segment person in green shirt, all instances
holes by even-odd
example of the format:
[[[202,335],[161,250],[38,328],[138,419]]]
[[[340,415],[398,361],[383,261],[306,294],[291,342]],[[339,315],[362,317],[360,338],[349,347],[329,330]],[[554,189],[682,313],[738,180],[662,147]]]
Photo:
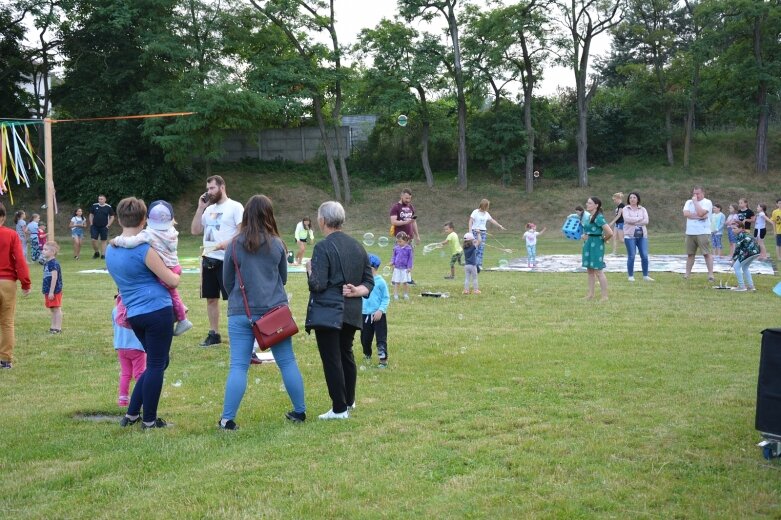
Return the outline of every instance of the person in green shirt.
[[[451,220],[444,225],[444,232],[448,234],[445,240],[440,245],[445,246],[450,245],[451,251],[450,268],[451,272],[449,276],[443,277],[446,279],[454,279],[456,262],[457,264],[462,266],[462,254],[463,250],[458,236],[454,230],[454,225]]]

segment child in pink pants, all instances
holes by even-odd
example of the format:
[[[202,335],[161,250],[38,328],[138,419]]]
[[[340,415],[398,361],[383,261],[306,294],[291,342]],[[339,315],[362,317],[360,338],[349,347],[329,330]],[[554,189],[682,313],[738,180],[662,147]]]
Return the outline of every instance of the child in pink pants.
[[[146,369],[146,354],[141,343],[135,335],[133,330],[120,326],[117,322],[117,307],[115,306],[112,313],[112,319],[114,331],[114,348],[117,352],[120,368],[120,373],[118,391],[118,399],[117,404],[121,407],[127,407],[129,403],[129,388],[131,380],[137,381]]]

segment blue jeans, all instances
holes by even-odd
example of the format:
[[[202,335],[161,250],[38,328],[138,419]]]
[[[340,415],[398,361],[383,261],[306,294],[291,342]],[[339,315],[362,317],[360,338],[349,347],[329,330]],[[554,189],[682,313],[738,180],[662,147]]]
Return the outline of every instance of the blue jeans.
[[[629,237],[625,237],[624,240],[627,251],[627,270],[628,276],[633,276],[636,252],[639,251],[641,259],[641,266],[644,277],[648,276],[649,269],[648,248],[648,241],[647,237],[639,238]]]
[[[736,260],[734,264],[734,268],[738,285],[740,287],[746,286],[750,288],[754,288],[752,277],[749,268],[751,263],[758,258],[758,254],[745,259],[741,262],[740,260]]]
[[[147,353],[146,369],[137,380],[128,405],[127,414],[131,416],[138,415],[143,406],[143,421],[149,423],[157,420],[157,409],[163,384],[164,372],[168,366],[170,349],[173,335],[173,329],[172,325],[174,320],[172,307],[168,306],[152,312],[135,316],[128,318],[134,332]]]
[[[477,248],[476,257],[477,266],[482,268],[486,237],[487,237],[487,231],[474,229],[472,232],[475,238],[479,238],[480,242]]]
[[[528,245],[526,246],[527,252],[527,263],[530,264],[535,264],[536,262],[536,244],[534,245]]]
[[[235,419],[247,385],[247,375],[254,343],[254,337],[248,319],[245,315],[233,315],[228,317],[228,330],[230,341],[230,366],[225,388],[225,394],[222,419]],[[292,339],[288,338],[271,347],[271,351],[281,374],[283,382],[295,412],[302,413],[306,412],[303,380],[296,361],[292,346]]]

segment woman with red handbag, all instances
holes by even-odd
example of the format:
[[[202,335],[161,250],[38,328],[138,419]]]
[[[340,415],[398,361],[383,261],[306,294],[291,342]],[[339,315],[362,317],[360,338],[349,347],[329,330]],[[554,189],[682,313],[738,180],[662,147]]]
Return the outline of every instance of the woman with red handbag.
[[[274,216],[271,200],[263,195],[255,195],[250,198],[245,207],[238,235],[226,248],[223,266],[223,280],[228,294],[228,329],[230,340],[230,366],[226,384],[223,411],[218,427],[225,430],[237,430],[235,419],[247,386],[247,375],[255,340],[252,323],[274,308],[288,302],[285,286],[287,279],[287,249],[280,237]],[[279,371],[294,409],[286,413],[286,418],[293,422],[302,422],[306,419],[303,382],[292,347],[292,339],[288,337],[270,347]],[[252,316],[247,317],[247,308]]]

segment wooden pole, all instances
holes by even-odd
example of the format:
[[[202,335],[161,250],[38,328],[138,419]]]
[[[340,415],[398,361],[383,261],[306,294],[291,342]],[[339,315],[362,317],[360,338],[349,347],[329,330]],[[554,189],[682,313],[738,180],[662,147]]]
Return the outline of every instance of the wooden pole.
[[[52,132],[51,128],[52,122],[50,118],[44,118],[44,125],[45,156],[45,191],[47,215],[47,233],[50,240],[55,240],[54,216],[55,212],[54,195],[53,170],[52,157]]]

